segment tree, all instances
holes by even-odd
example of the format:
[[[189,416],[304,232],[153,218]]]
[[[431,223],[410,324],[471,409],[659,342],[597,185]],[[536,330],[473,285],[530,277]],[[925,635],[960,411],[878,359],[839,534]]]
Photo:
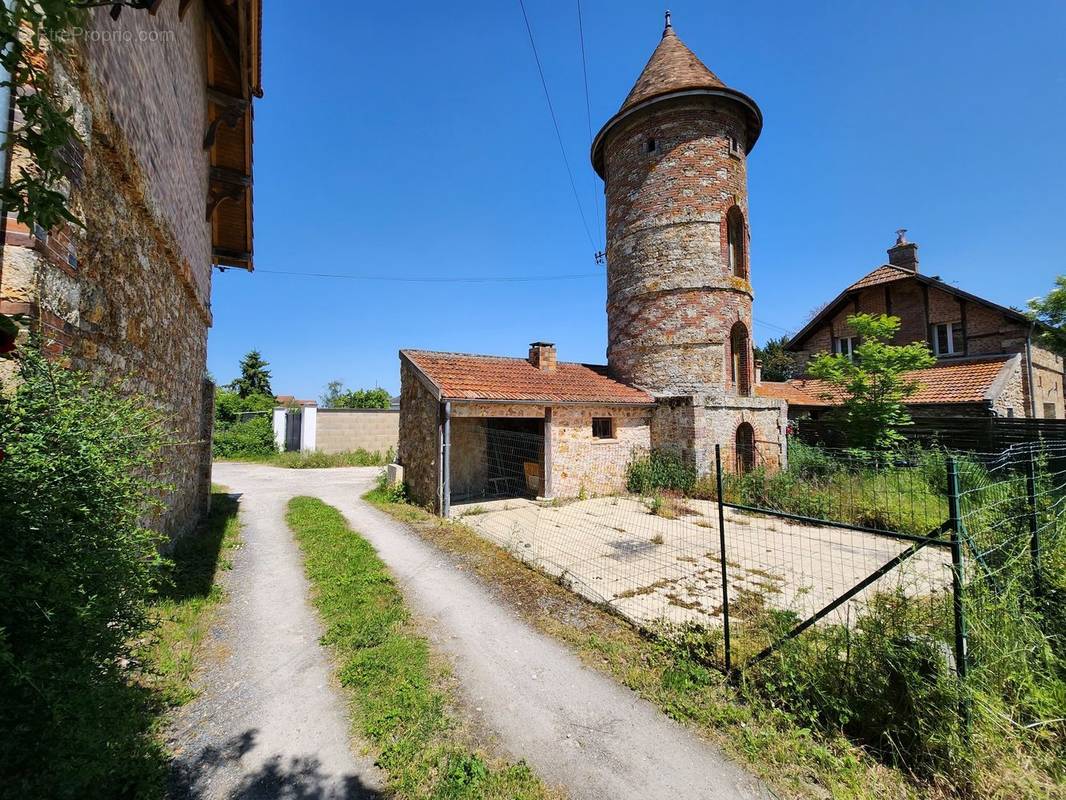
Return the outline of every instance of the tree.
[[[368,389],[345,390],[343,382],[339,380],[333,380],[328,383],[325,391],[320,397],[320,404],[325,408],[371,408],[386,409],[390,407],[391,397],[385,389],[379,387]]]
[[[786,334],[776,339],[769,339],[763,347],[754,347],[755,359],[762,362],[762,379],[772,381],[786,381],[796,376],[799,371],[796,355],[786,349],[790,339]]]
[[[274,397],[270,383],[271,373],[266,368],[270,362],[263,361],[260,351],[253,349],[244,356],[240,363],[241,376],[229,384],[230,389],[237,392],[241,398],[246,398],[252,395],[265,395]]]
[[[1056,286],[1044,297],[1031,299],[1028,304],[1030,318],[1046,327],[1040,331],[1038,341],[1047,348],[1066,357],[1066,275],[1059,275],[1055,281]]]
[[[891,340],[900,328],[900,318],[886,315],[857,314],[848,317],[847,322],[859,338],[860,344],[854,348],[854,359],[844,355],[818,354],[808,366],[808,373],[844,390],[845,401],[837,414],[844,426],[849,442],[855,446],[884,448],[900,444],[905,440],[898,429],[912,421],[903,401],[917,390],[918,382],[904,376],[907,372],[932,366],[936,361],[924,342],[916,342],[906,345],[891,345]]]

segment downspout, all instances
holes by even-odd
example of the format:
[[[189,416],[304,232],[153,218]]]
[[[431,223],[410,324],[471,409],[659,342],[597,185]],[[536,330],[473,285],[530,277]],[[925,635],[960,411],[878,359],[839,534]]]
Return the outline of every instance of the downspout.
[[[0,132],[0,144],[3,148],[3,163],[2,186],[7,189],[10,179],[11,154],[8,142],[10,131],[13,125],[13,105],[11,101],[12,92],[10,85],[0,86],[0,124],[3,128]],[[0,206],[0,289],[3,285],[2,277],[6,254],[7,211]],[[10,81],[10,74],[6,68],[0,66],[0,81],[6,83]],[[12,8],[15,0],[4,0],[4,4],[8,9]]]
[[[1035,388],[1032,355],[1032,336],[1036,322],[1032,322],[1026,338],[1026,355],[1027,375],[1029,387],[1030,417],[1034,419],[1037,417],[1036,410],[1036,403]]]
[[[443,409],[441,461],[442,467],[442,490],[441,513],[444,518],[448,518],[450,511],[450,414],[451,410],[450,401],[444,401]]]

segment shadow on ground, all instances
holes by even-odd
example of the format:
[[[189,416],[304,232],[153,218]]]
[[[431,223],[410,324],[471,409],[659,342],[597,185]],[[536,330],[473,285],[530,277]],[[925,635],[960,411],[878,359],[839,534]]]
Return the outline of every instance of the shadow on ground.
[[[266,759],[258,769],[242,776],[235,786],[224,795],[231,800],[380,800],[385,796],[376,790],[365,786],[360,778],[354,775],[332,776],[323,773],[318,759],[311,757],[291,757],[287,762],[278,754]],[[217,780],[225,771],[238,769],[240,760],[256,746],[257,730],[251,729],[230,739],[220,747],[208,747],[188,758],[179,757],[173,762],[167,796],[173,800],[215,800],[223,788]]]

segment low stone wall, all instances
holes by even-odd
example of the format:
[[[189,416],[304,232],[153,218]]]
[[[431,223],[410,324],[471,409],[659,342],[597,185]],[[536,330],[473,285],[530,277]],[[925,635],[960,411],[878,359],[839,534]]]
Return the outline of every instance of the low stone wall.
[[[320,409],[317,413],[317,427],[315,439],[315,449],[325,453],[338,453],[360,449],[384,454],[390,450],[396,451],[399,439],[399,411],[390,409]]]

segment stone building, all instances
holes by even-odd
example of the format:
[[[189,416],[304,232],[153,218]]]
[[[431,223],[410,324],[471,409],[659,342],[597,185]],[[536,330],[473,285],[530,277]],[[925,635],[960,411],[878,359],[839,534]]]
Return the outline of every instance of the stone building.
[[[790,341],[789,346],[804,365],[815,353],[832,352],[850,356],[858,342],[846,319],[855,313],[888,314],[901,318],[901,326],[894,343],[926,342],[939,362],[929,369],[916,371],[910,375],[920,386],[907,403],[913,414],[1018,417],[1064,419],[1064,359],[1037,345],[1035,324],[1024,314],[976,296],[919,271],[918,244],[906,240],[905,231],[900,231],[895,245],[888,250],[888,261],[852,284],[831,301]],[[763,382],[758,388],[759,395],[787,399],[791,415],[818,416],[822,411],[841,402],[841,394],[821,381],[801,377],[786,384]]]
[[[784,459],[785,402],[755,394],[755,369],[750,333],[752,319],[746,161],[761,131],[762,115],[754,100],[722,83],[678,38],[668,19],[662,38],[620,109],[602,128],[592,144],[592,166],[604,181],[607,212],[607,367],[558,362],[553,344],[535,342],[527,360],[402,350],[399,460],[414,499],[446,511],[452,496],[520,490],[551,497],[620,491],[633,450],[672,450],[704,474],[712,468],[715,444],[722,446],[728,468],[747,469],[757,461],[773,468]]]
[[[176,444],[165,456],[163,478],[174,487],[157,526],[174,537],[189,528],[206,508],[210,479],[213,385],[205,378],[207,333],[212,321],[210,298],[213,265],[252,270],[252,100],[260,95],[260,0],[160,0],[144,10],[115,6],[87,11],[84,29],[71,31],[68,52],[51,60],[55,84],[71,109],[79,140],[67,147],[69,208],[85,227],[28,230],[9,215],[4,219],[0,265],[0,312],[26,315],[53,353],[124,388],[153,398],[173,422]],[[9,155],[8,174],[17,176],[26,156],[17,150]]]

